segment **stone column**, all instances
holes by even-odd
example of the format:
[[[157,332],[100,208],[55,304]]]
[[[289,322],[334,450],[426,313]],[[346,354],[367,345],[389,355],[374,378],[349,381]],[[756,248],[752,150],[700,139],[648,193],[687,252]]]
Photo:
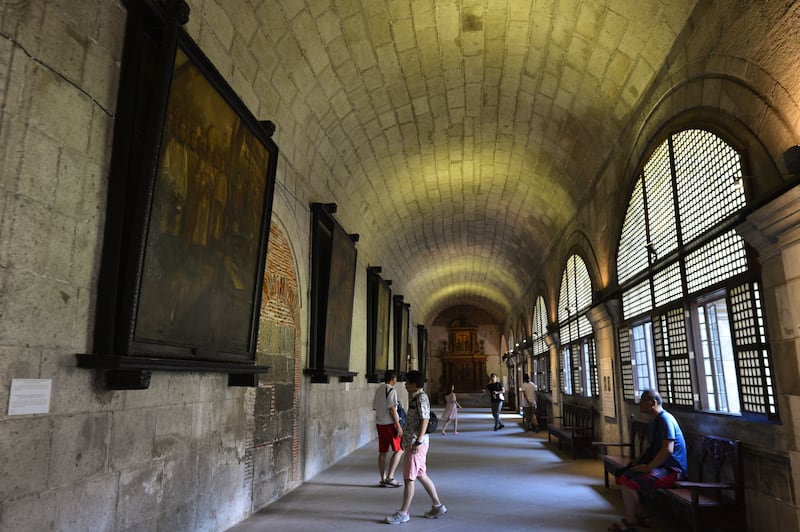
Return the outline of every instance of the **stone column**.
[[[621,397],[621,391],[617,391],[617,384],[615,380],[614,362],[616,358],[616,330],[615,325],[619,321],[620,300],[614,299],[599,304],[591,308],[586,314],[592,326],[594,333],[599,376],[601,413],[605,421],[601,424],[603,441],[626,441],[619,439],[622,437],[626,418],[622,401],[617,404],[616,397]]]
[[[552,406],[553,410],[552,415],[557,417],[561,415],[561,409],[560,405],[563,398],[563,392],[560,385],[559,356],[560,358],[560,335],[557,329],[551,331],[543,338],[550,351],[551,380],[552,390]]]
[[[762,265],[762,280],[766,315],[769,331],[779,412],[789,439],[789,457],[792,473],[793,493],[800,493],[800,234],[800,185],[771,201],[747,217],[747,221],[736,228],[739,234],[759,252],[759,260]],[[795,504],[795,516],[800,522],[800,512]]]

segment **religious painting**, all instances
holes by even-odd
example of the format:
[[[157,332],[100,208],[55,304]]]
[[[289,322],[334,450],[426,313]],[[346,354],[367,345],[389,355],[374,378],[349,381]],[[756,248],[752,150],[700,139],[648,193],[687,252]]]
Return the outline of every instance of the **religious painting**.
[[[394,333],[394,368],[398,373],[398,375],[404,375],[409,370],[408,343],[409,332],[408,334],[410,305],[403,302],[403,295],[394,296],[393,303]]]
[[[177,21],[163,26],[152,26],[152,14],[142,6],[129,13],[114,141],[105,238],[98,293],[94,353],[79,356],[79,366],[119,371],[142,383],[120,383],[119,387],[147,387],[148,369],[218,371],[243,376],[267,371],[254,366],[259,314],[278,153],[271,136],[275,125],[255,118]],[[237,385],[253,385],[255,381],[248,377],[228,382]]]
[[[334,218],[335,204],[313,203],[312,208],[312,254],[311,317],[310,360],[311,366],[303,372],[312,375],[312,382],[328,382],[330,376],[336,376],[341,381],[351,381],[356,373],[349,370],[357,252],[355,245],[356,235],[349,235]]]
[[[389,367],[389,342],[391,306],[391,292],[389,283],[379,275],[380,268],[370,267],[367,272],[367,377],[369,382],[381,382],[384,373]]]
[[[135,339],[139,342],[197,345],[200,352],[209,345],[222,354],[249,353],[252,341],[252,318],[258,300],[256,287],[260,266],[270,153],[182,49],[177,48],[156,175],[135,326]]]
[[[428,330],[421,324],[417,324],[417,352],[418,368],[422,373],[427,375],[428,347]]]

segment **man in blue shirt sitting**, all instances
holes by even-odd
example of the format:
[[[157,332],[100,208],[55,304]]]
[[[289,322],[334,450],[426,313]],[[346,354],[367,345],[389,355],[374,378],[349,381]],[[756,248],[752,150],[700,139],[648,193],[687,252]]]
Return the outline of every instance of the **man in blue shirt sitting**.
[[[663,409],[661,395],[655,390],[649,389],[642,392],[639,405],[640,412],[645,413],[649,416],[648,433],[649,448],[638,461],[623,469],[616,478],[616,482],[621,488],[625,513],[625,517],[619,522],[612,525],[609,530],[621,531],[636,530],[637,525],[650,526],[652,521],[641,504],[639,492],[646,492],[673,486],[675,482],[686,478],[687,464],[686,444],[681,428],[673,415]]]

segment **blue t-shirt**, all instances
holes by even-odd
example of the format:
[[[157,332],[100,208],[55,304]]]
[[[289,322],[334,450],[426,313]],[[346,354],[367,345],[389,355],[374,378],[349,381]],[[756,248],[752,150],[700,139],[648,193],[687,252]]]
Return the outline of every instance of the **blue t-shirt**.
[[[687,456],[685,439],[681,429],[673,415],[666,411],[663,411],[648,423],[648,439],[650,443],[650,451],[649,453],[651,460],[662,446],[664,440],[669,440],[674,441],[673,453],[665,461],[661,467],[678,468],[685,474],[687,471]]]

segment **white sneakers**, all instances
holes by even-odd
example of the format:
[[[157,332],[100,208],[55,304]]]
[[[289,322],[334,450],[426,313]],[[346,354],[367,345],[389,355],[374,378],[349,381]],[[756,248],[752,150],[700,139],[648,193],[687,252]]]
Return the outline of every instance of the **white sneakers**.
[[[410,518],[409,514],[398,511],[391,516],[387,516],[384,521],[388,524],[400,524],[408,522]],[[437,518],[446,514],[447,510],[446,506],[441,504],[437,506],[432,506],[430,510],[423,515],[427,518]]]
[[[446,514],[447,510],[446,506],[442,504],[438,506],[432,506],[430,510],[423,515],[427,518],[437,518],[442,516]]]
[[[384,521],[388,524],[399,524],[408,522],[410,519],[409,513],[403,513],[398,511],[391,516],[387,516]]]

